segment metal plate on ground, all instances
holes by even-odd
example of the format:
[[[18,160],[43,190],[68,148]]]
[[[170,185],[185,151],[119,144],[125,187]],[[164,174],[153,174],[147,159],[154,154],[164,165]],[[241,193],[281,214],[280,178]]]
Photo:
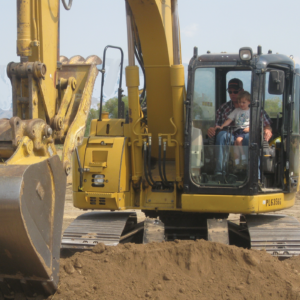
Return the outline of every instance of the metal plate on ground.
[[[247,215],[245,216],[250,236],[251,242],[251,249],[261,250],[264,249],[269,253],[274,256],[285,257],[289,257],[300,254],[300,223],[294,217],[282,215],[277,215]]]
[[[208,235],[208,241],[217,242],[229,245],[228,225],[227,219],[207,219]]]
[[[133,216],[137,217],[135,212],[91,212],[82,215],[76,218],[65,231],[62,239],[61,248],[76,249],[89,249],[101,242],[105,244],[105,245],[114,246],[118,244],[121,236],[129,217]]]
[[[164,224],[163,224],[161,220],[157,219],[150,218],[146,218],[144,222],[144,227],[143,244],[154,242],[161,242],[165,240]]]

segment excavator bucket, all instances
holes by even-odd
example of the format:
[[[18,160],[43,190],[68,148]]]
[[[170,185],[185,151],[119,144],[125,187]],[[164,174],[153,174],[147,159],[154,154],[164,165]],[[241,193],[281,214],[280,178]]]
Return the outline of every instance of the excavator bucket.
[[[59,267],[61,232],[64,209],[64,204],[66,184],[66,178],[60,158],[56,155],[38,163],[27,165],[0,165],[0,300],[2,295],[5,299],[14,299],[17,292],[29,298],[40,294],[45,295],[53,293],[57,289]]]

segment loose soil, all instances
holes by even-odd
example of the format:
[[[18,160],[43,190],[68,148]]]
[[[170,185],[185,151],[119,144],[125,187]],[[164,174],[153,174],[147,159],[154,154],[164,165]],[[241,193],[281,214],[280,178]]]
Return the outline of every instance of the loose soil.
[[[158,243],[153,243],[145,245],[128,244],[109,247],[99,243],[93,251],[75,252],[64,250],[61,258],[59,287],[55,295],[48,298],[52,300],[99,299],[113,300],[118,299],[158,299],[162,300],[173,299],[227,299],[234,300],[247,299],[251,300],[278,299],[300,299],[300,256],[281,261],[263,251],[249,250],[201,240],[195,241],[181,241]],[[78,215],[84,212],[72,208],[71,200],[71,184],[68,180],[64,228]],[[296,205],[291,209],[280,213],[293,215],[299,219],[300,195],[297,195]],[[232,215],[232,219],[239,217]]]
[[[160,243],[153,243],[144,245],[128,244],[109,247],[99,244],[100,251],[88,251],[75,253],[66,258],[61,259],[60,276],[60,282],[58,291],[51,299],[55,300],[95,299],[129,299],[228,299],[232,300],[245,299],[300,299],[300,257],[295,257],[284,261],[280,261],[263,251],[246,250],[231,246],[200,240],[195,241],[180,241]]]

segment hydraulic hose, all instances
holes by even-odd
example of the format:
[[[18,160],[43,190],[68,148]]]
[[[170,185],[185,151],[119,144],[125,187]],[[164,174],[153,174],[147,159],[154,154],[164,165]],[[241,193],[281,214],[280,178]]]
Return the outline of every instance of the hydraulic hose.
[[[67,6],[65,0],[62,0],[63,5],[66,10],[70,10],[72,6],[72,1],[74,0],[69,0],[69,4]]]
[[[80,179],[79,190],[83,191],[82,190],[83,182],[83,168],[82,168],[80,159],[77,147],[75,147],[75,150],[77,157],[79,169],[78,170],[80,174]]]
[[[147,144],[148,143],[144,142],[144,168],[145,178],[148,184],[152,187],[153,187],[153,185],[150,181],[148,177],[147,166]]]
[[[148,158],[148,167],[149,177],[152,183],[153,183],[153,187],[155,187],[157,184],[154,180],[152,176],[151,167],[151,153],[152,143],[152,139],[150,135],[148,141],[149,145]]]
[[[138,51],[136,46],[134,51],[136,58],[138,62],[141,67],[143,73],[144,81],[144,85],[142,95],[141,93],[140,98],[144,100],[146,89],[146,76],[145,72],[143,59],[141,55],[139,57]]]
[[[159,174],[162,181],[163,185],[167,187],[170,186],[167,184],[169,183],[165,181],[162,173],[161,158],[161,139],[163,138],[159,137],[159,151],[158,158],[159,170]]]
[[[166,176],[166,172],[165,168],[166,164],[166,142],[164,142],[164,146],[163,151],[164,151],[163,156],[163,172],[164,180],[169,186],[169,183]]]

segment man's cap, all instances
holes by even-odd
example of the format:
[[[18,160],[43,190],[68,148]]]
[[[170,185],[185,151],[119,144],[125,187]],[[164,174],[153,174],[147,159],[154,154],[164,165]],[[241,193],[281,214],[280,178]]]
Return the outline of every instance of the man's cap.
[[[231,79],[228,83],[228,89],[234,89],[236,90],[243,89],[243,82],[240,80],[236,78]]]

